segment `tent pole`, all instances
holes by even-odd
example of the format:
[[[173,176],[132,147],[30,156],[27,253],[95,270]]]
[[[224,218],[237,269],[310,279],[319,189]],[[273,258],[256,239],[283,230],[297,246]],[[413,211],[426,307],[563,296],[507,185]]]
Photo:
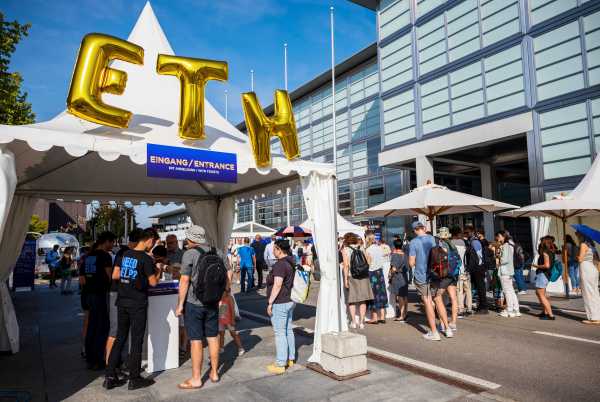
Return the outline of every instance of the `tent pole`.
[[[565,291],[565,297],[569,298],[569,287],[568,264],[568,260],[566,244],[566,225],[567,217],[563,215],[562,219],[563,237],[562,255],[563,267],[563,271],[562,275]]]

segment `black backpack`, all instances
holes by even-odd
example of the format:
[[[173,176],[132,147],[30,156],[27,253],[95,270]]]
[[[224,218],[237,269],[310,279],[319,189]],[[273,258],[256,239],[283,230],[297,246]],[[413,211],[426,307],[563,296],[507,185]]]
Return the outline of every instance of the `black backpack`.
[[[496,258],[494,252],[489,246],[489,242],[485,239],[481,239],[480,242],[482,246],[483,261],[484,267],[485,265],[486,270],[491,271],[497,269]]]
[[[364,254],[362,250],[358,249],[352,249],[352,253],[350,257],[350,271],[352,278],[357,279],[362,279],[368,277],[369,265]]]
[[[522,268],[524,265],[526,259],[524,250],[520,244],[515,242],[511,243],[509,242],[508,244],[513,247],[513,264],[515,269]]]
[[[227,271],[223,261],[217,254],[214,248],[199,258],[197,265],[198,272],[196,280],[194,284],[194,290],[196,298],[204,304],[217,304],[221,299],[225,290],[227,281]]]
[[[470,238],[469,240],[465,241],[466,248],[465,252],[464,261],[465,268],[467,272],[472,273],[477,272],[483,269],[483,264],[479,262],[479,257],[476,251],[472,245]]]

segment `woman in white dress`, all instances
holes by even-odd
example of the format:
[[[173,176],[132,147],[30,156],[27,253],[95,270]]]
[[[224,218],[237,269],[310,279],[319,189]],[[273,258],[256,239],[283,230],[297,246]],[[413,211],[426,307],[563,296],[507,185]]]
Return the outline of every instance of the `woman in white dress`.
[[[580,232],[576,232],[577,237],[580,242],[579,253],[577,259],[579,263],[580,277],[580,286],[584,302],[587,319],[582,321],[584,324],[593,325],[600,325],[600,293],[598,288],[599,280],[599,272],[597,266],[599,258],[595,247],[595,243]]]

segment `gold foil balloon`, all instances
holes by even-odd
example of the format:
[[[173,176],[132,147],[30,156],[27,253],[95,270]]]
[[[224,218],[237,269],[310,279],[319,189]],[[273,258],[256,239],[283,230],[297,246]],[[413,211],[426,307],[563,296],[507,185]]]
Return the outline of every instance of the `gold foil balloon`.
[[[118,38],[102,34],[93,33],[85,36],[82,41],[75,66],[67,101],[67,108],[68,112],[80,118],[100,124],[114,127],[123,128],[127,127],[132,116],[132,112],[102,103],[101,96],[103,92],[119,95],[124,92],[127,79],[127,72],[108,67],[110,60],[117,59],[136,64],[143,64],[144,54],[143,48],[134,44]]]
[[[166,55],[160,54],[157,60],[157,73],[167,75],[173,75],[179,78],[181,91],[180,94],[179,137],[186,139],[196,139],[200,140],[205,139],[204,126],[204,107],[205,87],[207,80],[227,80],[228,76],[228,66],[226,62]]]
[[[299,157],[300,153],[296,126],[291,103],[288,92],[283,90],[276,90],[274,97],[274,114],[270,119],[265,115],[262,109],[255,93],[251,92],[242,94],[242,103],[246,125],[257,167],[265,167],[271,164],[270,140],[272,136],[277,136],[280,140],[285,157],[289,160]]]

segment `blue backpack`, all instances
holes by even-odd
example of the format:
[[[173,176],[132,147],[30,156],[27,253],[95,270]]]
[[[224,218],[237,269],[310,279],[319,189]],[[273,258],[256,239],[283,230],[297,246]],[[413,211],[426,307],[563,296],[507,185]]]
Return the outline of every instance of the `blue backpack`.
[[[445,241],[448,247],[448,256],[449,270],[448,277],[458,277],[460,273],[460,270],[462,266],[462,261],[459,253],[457,249],[454,244],[450,241]]]
[[[549,279],[552,283],[553,282],[557,281],[562,275],[563,271],[563,266],[559,258],[554,258],[554,260],[550,268],[550,274]]]

